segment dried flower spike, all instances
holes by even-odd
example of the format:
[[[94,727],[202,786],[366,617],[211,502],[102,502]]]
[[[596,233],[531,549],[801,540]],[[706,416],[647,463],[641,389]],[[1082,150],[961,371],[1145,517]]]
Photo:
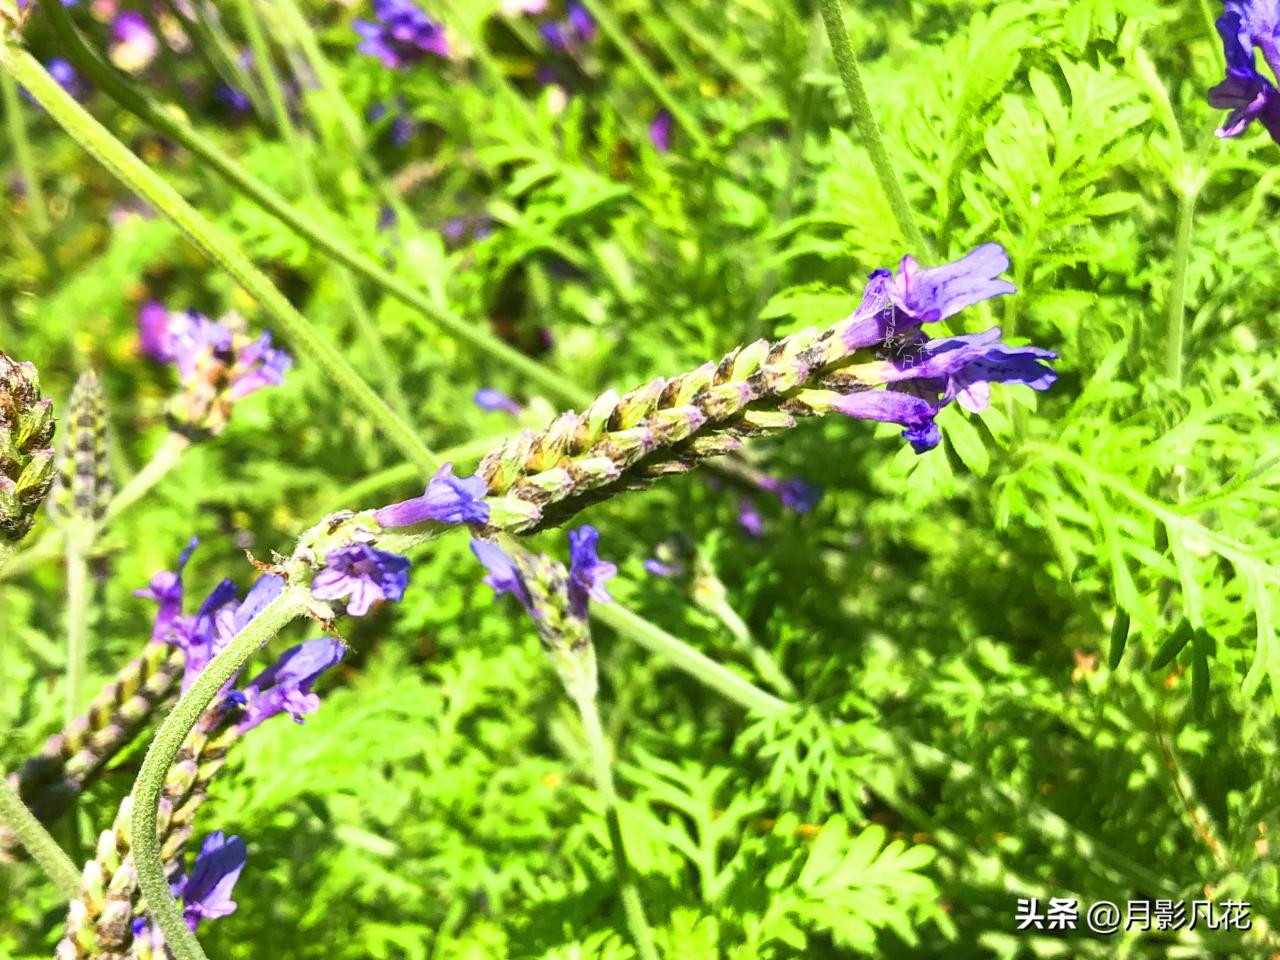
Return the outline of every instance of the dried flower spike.
[[[60,523],[77,523],[89,529],[101,519],[112,496],[106,428],[107,422],[104,391],[96,373],[89,369],[80,375],[71,394],[67,424],[59,457],[57,482],[50,504],[53,517]]]
[[[24,538],[33,525],[36,512],[48,493],[55,477],[52,441],[55,428],[52,401],[41,396],[38,373],[34,365],[28,362],[17,362],[0,352],[0,544],[17,542]]]

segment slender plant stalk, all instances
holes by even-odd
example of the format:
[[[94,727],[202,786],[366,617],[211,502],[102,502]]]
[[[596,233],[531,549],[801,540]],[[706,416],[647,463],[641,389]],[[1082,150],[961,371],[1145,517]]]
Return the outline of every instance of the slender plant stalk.
[[[629,929],[640,960],[658,960],[651,928],[645,914],[643,903],[631,869],[624,845],[618,813],[618,799],[612,773],[611,751],[602,727],[595,696],[573,695],[582,720],[596,786],[603,803],[612,854],[617,872],[621,898]]]
[[[303,585],[289,585],[239,632],[199,675],[191,687],[163,721],[146,754],[132,792],[134,802],[131,826],[133,852],[142,896],[177,960],[206,960],[204,951],[185,923],[183,912],[171,893],[165,871],[157,829],[159,805],[166,776],[185,739],[220,690],[242,668],[249,658],[306,608],[310,591]]]
[[[318,364],[332,382],[369,416],[403,452],[426,472],[434,468],[434,461],[416,433],[398,417],[331,344],[285,299],[264,274],[256,268],[232,238],[205,218],[76,103],[32,56],[6,38],[0,39],[0,65],[18,81],[80,145],[127,186],[178,225],[193,244],[227,272],[271,315],[295,346]]]
[[[594,618],[617,630],[674,665],[731,701],[763,716],[777,716],[791,709],[787,702],[763,690],[632,611],[616,603],[591,605],[591,613]]]
[[[1170,281],[1167,313],[1165,373],[1173,382],[1176,390],[1182,387],[1184,363],[1184,340],[1187,267],[1190,253],[1194,213],[1199,190],[1191,185],[1185,185],[1178,195],[1177,220],[1173,256],[1173,270]]]
[[[748,626],[739,614],[726,601],[710,602],[707,607],[722,622],[733,638],[736,646],[748,657],[753,667],[762,680],[783,697],[790,699],[796,697],[796,690],[789,678],[785,675],[772,655],[755,640]]]
[[[17,83],[7,75],[0,82],[0,93],[3,97],[8,135],[28,199],[28,207],[35,232],[42,238],[49,232],[50,225],[45,198],[31,150]]]
[[[67,12],[55,3],[43,8],[67,55],[97,86],[131,112],[187,148],[233,187],[315,246],[317,250],[375,284],[387,294],[406,304],[437,326],[491,356],[567,404],[580,404],[590,400],[590,394],[576,386],[571,380],[537,362],[494,336],[486,328],[469,323],[344,242],[335,231],[326,231],[265,184],[255,178],[226,153],[176,115],[152,104],[80,38]]]
[[[175,432],[170,431],[152,456],[142,468],[130,478],[108,504],[99,526],[98,532],[144,496],[175,468],[191,444],[189,439]]]
[[[84,697],[85,678],[87,667],[89,593],[87,551],[91,546],[91,539],[82,535],[82,530],[69,530],[65,542],[67,607],[66,612],[67,656],[64,712],[64,725],[69,726],[79,716]]]
[[[704,151],[711,145],[697,121],[668,89],[634,44],[608,5],[598,0],[581,0],[583,5],[597,22],[601,29],[679,125],[689,136],[700,151]]]
[[[79,872],[72,861],[23,803],[9,782],[7,775],[0,773],[0,817],[9,824],[20,843],[42,869],[63,896],[70,900],[77,896],[80,884]]]
[[[860,135],[869,154],[878,179],[901,231],[906,240],[922,253],[932,255],[933,250],[918,226],[884,145],[879,126],[862,82],[859,68],[840,8],[840,0],[817,0],[822,15],[840,76]]]

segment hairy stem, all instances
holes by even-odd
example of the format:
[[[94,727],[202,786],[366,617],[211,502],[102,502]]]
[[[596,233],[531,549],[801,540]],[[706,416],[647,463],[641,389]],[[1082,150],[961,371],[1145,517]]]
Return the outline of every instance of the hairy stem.
[[[173,221],[197,248],[231,275],[275,320],[296,348],[318,364],[330,380],[358,406],[424,473],[434,469],[435,462],[415,432],[397,416],[336,350],[276,289],[267,277],[252,264],[236,242],[197,211],[62,90],[37,61],[7,38],[0,39],[0,65],[26,88],[62,128],[124,184]]]
[[[55,885],[61,894],[69,900],[78,895],[80,882],[79,873],[72,861],[23,803],[9,782],[7,775],[0,773],[0,817],[9,824],[21,844]]]
[[[188,734],[223,686],[233,678],[254,653],[306,609],[310,591],[303,585],[290,585],[249,622],[205,668],[162,723],[147,752],[132,791],[134,803],[131,826],[134,859],[143,898],[177,960],[206,960],[205,954],[183,918],[183,912],[172,895],[166,878],[157,828],[158,810],[166,775]]]
[[[12,77],[5,75],[0,81],[0,93],[3,97],[8,135],[28,199],[28,210],[37,235],[44,237],[50,228],[45,198],[31,150],[17,84]]]
[[[82,536],[79,530],[71,529],[66,536],[66,616],[67,652],[64,715],[64,723],[68,727],[79,715],[83,699],[87,659],[88,610],[89,600],[87,549],[90,545],[89,538]]]
[[[640,960],[658,960],[652,932],[645,914],[642,898],[634,879],[624,845],[617,808],[617,795],[612,773],[611,752],[602,727],[595,697],[588,695],[573,695],[582,720],[596,786],[603,803],[612,856],[616,866],[621,898],[629,929]]]
[[[857,60],[842,16],[839,0],[819,0],[818,6],[821,12],[837,66],[860,136],[869,154],[878,179],[904,238],[916,249],[926,254],[932,254],[932,247],[921,232],[897,177],[893,164],[885,148],[879,126],[863,85]]]

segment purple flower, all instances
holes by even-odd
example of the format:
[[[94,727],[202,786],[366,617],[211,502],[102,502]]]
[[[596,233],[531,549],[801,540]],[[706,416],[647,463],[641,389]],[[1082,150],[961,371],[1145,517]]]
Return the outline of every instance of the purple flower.
[[[452,524],[465,523],[487,523],[490,515],[489,505],[482,498],[489,492],[483,480],[476,476],[458,478],[454,476],[452,463],[445,463],[431,478],[423,495],[384,507],[375,512],[374,517],[382,527],[401,527],[429,521]]]
[[[55,81],[73,98],[77,100],[83,99],[88,94],[88,87],[68,61],[59,57],[54,57],[47,62],[46,68]]]
[[[242,733],[250,730],[277,714],[288,713],[296,723],[303,723],[305,715],[319,709],[319,697],[310,689],[319,676],[342,660],[346,649],[340,641],[322,638],[303,643],[288,650],[274,663],[259,674],[244,688],[231,694],[230,701],[244,711],[243,718],[235,724]]]
[[[182,573],[191,554],[199,543],[198,538],[193,537],[181,553],[174,571],[160,571],[153,576],[147,588],[136,590],[134,596],[154,600],[159,605],[153,626],[152,641],[161,641],[165,640],[182,610],[184,595]]]
[[[180,873],[169,884],[174,896],[182,899],[186,923],[191,931],[195,932],[202,920],[224,917],[234,912],[237,905],[231,898],[231,893],[246,862],[247,854],[243,841],[236,836],[226,837],[222,831],[216,831],[205,837],[189,876]]]
[[[581,621],[587,618],[588,601],[593,600],[599,603],[610,603],[612,599],[603,583],[617,573],[616,564],[600,560],[597,551],[599,532],[589,524],[568,532],[570,547],[570,563],[568,593],[571,613]]]
[[[890,390],[875,390],[855,393],[843,397],[833,405],[837,411],[856,418],[876,421],[897,423],[905,427],[903,435],[917,453],[923,453],[936,446],[941,438],[934,419],[939,409],[922,398],[913,395]]]
[[[655,556],[644,560],[642,564],[643,568],[652,575],[668,578],[672,578],[680,576],[685,572],[684,568],[677,564],[667,564]]]
[[[1223,138],[1235,137],[1244,131],[1255,119],[1261,122],[1274,141],[1280,142],[1280,94],[1270,80],[1256,69],[1254,47],[1258,47],[1274,75],[1280,75],[1280,3],[1255,0],[1227,0],[1224,13],[1217,21],[1216,26],[1222,39],[1226,65],[1226,77],[1208,92],[1208,101],[1214,107],[1231,111],[1216,135]]]
[[[140,72],[154,59],[159,49],[159,43],[142,14],[132,11],[126,11],[119,14],[112,22],[112,41],[110,47],[110,59],[120,69],[130,73]]]
[[[822,490],[799,478],[790,478],[783,481],[773,481],[773,489],[783,506],[798,514],[805,514],[812,511],[816,507],[822,496]]]
[[[347,597],[346,610],[349,615],[361,616],[367,613],[375,603],[386,600],[397,601],[402,597],[407,584],[410,561],[399,555],[375,549],[365,544],[354,544],[329,553],[326,558],[326,565],[312,580],[312,593],[319,599],[333,600]]]
[[[871,346],[891,338],[914,332],[923,324],[947,319],[966,307],[993,297],[1017,292],[1013,285],[997,277],[1010,266],[1007,256],[1000,244],[988,243],[980,246],[959,260],[939,267],[922,269],[913,256],[903,256],[896,276],[885,269],[871,273],[862,299],[845,334],[845,342],[852,349]]]
[[[738,522],[749,537],[757,539],[764,537],[764,521],[754,502],[749,497],[741,497],[738,502]]]
[[[254,339],[245,334],[243,320],[233,313],[216,322],[193,311],[182,312],[166,310],[161,304],[150,300],[142,306],[139,316],[139,332],[142,351],[158,361],[176,365],[184,390],[168,411],[173,421],[200,431],[218,433],[226,424],[236,403],[262,387],[281,384],[293,361],[287,352],[272,347],[270,334],[266,332]]]
[[[214,86],[214,93],[217,99],[230,106],[232,110],[238,113],[248,113],[252,108],[252,103],[247,94],[239,89],[220,81]]]
[[[282,350],[271,348],[271,339],[269,331],[264,331],[261,336],[240,350],[229,373],[229,395],[234,400],[239,400],[266,386],[283,384],[285,374],[292,364],[292,357]]]
[[[673,119],[672,115],[665,109],[661,109],[649,126],[649,137],[652,144],[659,153],[666,153],[670,148]]]
[[[411,0],[374,0],[373,5],[376,21],[356,20],[352,26],[363,39],[358,48],[359,52],[376,57],[388,68],[397,69],[421,62],[430,54],[445,59],[449,54],[449,47],[443,26],[432,20]]]
[[[391,114],[391,141],[398,146],[406,145],[417,133],[419,128],[417,120],[411,113],[406,112],[406,105],[402,96],[398,95],[389,102],[376,102],[368,110],[368,119],[372,122],[376,122]]]
[[[594,39],[596,31],[595,23],[583,5],[579,3],[572,2],[568,4],[567,15],[567,23],[578,39],[584,43],[589,43]]]
[[[1057,353],[1032,346],[1012,347],[1000,341],[1001,330],[997,327],[981,333],[931,340],[920,339],[915,353],[888,362],[894,371],[883,376],[886,382],[909,381],[914,391],[923,394],[942,394],[942,406],[956,399],[969,412],[981,412],[989,406],[990,383],[1022,384],[1038,391],[1046,390],[1057,380],[1056,372],[1044,361],[1057,359]]]
[[[237,602],[237,591],[232,580],[222,580],[203,602],[195,615],[183,615],[184,590],[182,574],[189,557],[198,544],[198,538],[193,538],[180,555],[175,571],[161,571],[153,576],[147,588],[136,591],[135,596],[156,601],[158,605],[151,641],[172,643],[184,650],[185,658],[182,691],[186,691],[212,658],[282,590],[284,581],[275,576],[263,576],[254,584],[243,602]]]
[[[590,43],[595,37],[596,25],[587,10],[580,3],[569,3],[567,10],[567,17],[562,21],[545,21],[538,29],[550,48],[572,54],[582,46]]]
[[[987,408],[991,382],[1027,385],[1036,390],[1046,390],[1057,377],[1045,361],[1055,359],[1058,354],[1035,347],[1013,347],[1001,342],[998,327],[982,333],[930,340],[920,329],[922,324],[947,319],[969,305],[1015,290],[997,276],[1009,266],[1007,257],[1000,245],[988,242],[958,261],[937,268],[921,269],[915,259],[905,255],[896,276],[881,269],[871,274],[861,303],[848,322],[844,338],[851,349],[875,346],[879,361],[845,369],[867,383],[901,384],[900,389],[855,392],[832,401],[832,408],[854,417],[902,424],[905,437],[918,454],[936,446],[941,438],[934,419],[942,408],[954,400],[973,413]]]
[[[474,402],[483,409],[489,411],[504,411],[514,416],[519,415],[521,408],[519,404],[501,392],[493,388],[481,388],[474,394]]]
[[[529,589],[520,570],[512,559],[497,545],[488,541],[472,539],[470,548],[489,573],[482,581],[494,590],[497,595],[509,593],[516,597],[532,617],[539,618],[542,614],[534,605]]]
[[[171,330],[170,313],[164,305],[156,301],[145,301],[140,309],[138,323],[142,352],[161,363],[170,363],[176,359],[174,336]]]

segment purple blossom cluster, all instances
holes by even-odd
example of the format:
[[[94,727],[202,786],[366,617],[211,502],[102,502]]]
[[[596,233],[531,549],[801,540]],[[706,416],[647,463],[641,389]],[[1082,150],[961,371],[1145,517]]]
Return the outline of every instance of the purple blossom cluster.
[[[599,532],[589,524],[569,531],[570,559],[566,589],[568,615],[580,622],[586,622],[590,602],[607,603],[613,601],[604,583],[618,572],[616,565],[600,558],[598,552]],[[525,572],[515,560],[495,543],[478,539],[472,541],[471,549],[488,572],[483,581],[498,594],[512,594],[534,620],[540,620],[552,613],[543,607],[545,591],[532,589]]]
[[[170,415],[182,426],[216,433],[224,427],[236,402],[265,387],[281,384],[293,361],[285,351],[273,347],[270,332],[264,332],[254,339],[245,333],[243,321],[233,313],[216,322],[193,311],[173,311],[153,300],[141,306],[139,317],[141,351],[158,361],[176,366],[184,390]]]
[[[244,841],[235,836],[228,837],[220,830],[205,836],[189,875],[180,868],[169,879],[171,893],[180,901],[186,925],[194,933],[203,921],[221,918],[234,913],[238,905],[230,896],[248,859]],[[163,935],[146,915],[133,918],[134,956],[142,958],[167,956]]]
[[[404,69],[422,62],[429,57],[448,58],[450,50],[444,27],[430,17],[411,0],[373,0],[374,20],[356,19],[352,25],[362,40],[358,47],[359,52],[377,58],[389,69]]]
[[[956,262],[924,270],[912,256],[904,256],[896,274],[884,269],[873,271],[844,337],[849,349],[872,348],[878,359],[845,369],[866,384],[893,384],[893,389],[868,389],[843,395],[831,403],[834,410],[863,419],[897,423],[905,428],[903,435],[918,454],[937,446],[941,437],[934,418],[953,400],[971,412],[979,412],[988,406],[991,383],[1020,384],[1044,391],[1056,380],[1056,372],[1046,363],[1058,354],[1032,346],[1016,347],[1001,342],[999,327],[977,334],[931,339],[921,331],[924,324],[942,321],[979,302],[1016,291],[1012,284],[998,278],[1010,265],[1001,245],[987,242]]]
[[[194,614],[185,614],[183,572],[199,540],[194,537],[182,552],[174,570],[156,573],[146,588],[135,591],[135,595],[158,603],[151,640],[176,645],[184,651],[185,660],[182,690],[187,691],[211,660],[283,590],[284,580],[271,574],[260,577],[241,601],[233,581],[225,578],[211,591]],[[319,705],[310,687],[323,672],[341,660],[344,649],[339,641],[323,638],[291,648],[241,690],[226,693],[225,704],[244,711],[236,726],[243,732],[280,713],[288,713],[298,722]]]

